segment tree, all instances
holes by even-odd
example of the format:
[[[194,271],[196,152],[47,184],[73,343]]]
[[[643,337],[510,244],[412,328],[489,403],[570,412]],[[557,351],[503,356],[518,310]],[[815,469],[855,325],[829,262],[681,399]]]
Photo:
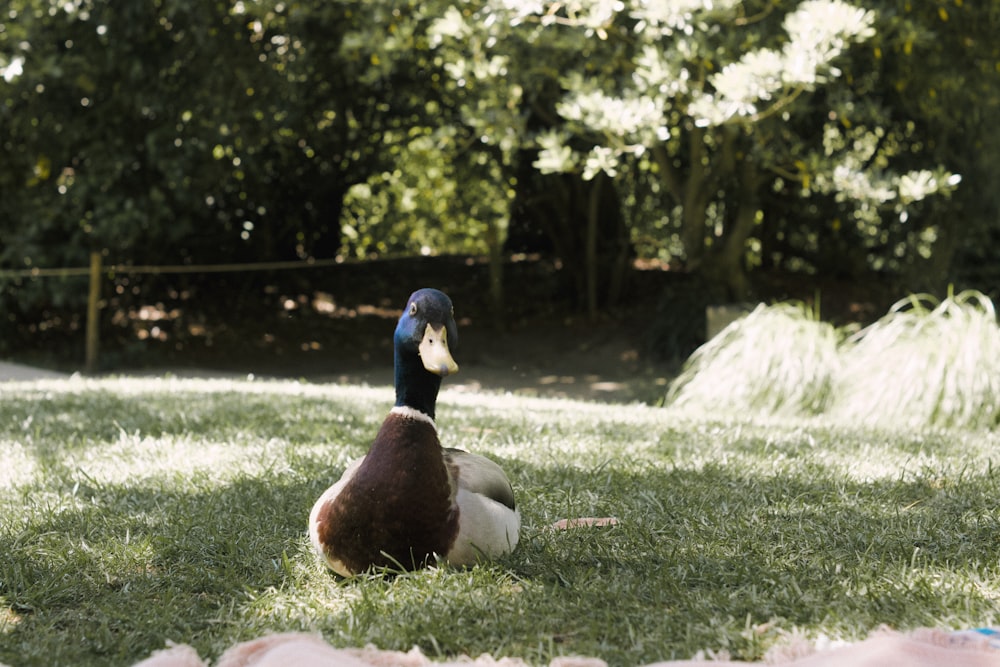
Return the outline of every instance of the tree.
[[[998,118],[996,12],[989,4],[884,0],[863,10],[839,0],[676,0],[660,3],[527,0],[427,1],[241,2],[13,0],[0,22],[0,123],[5,159],[0,165],[0,265],[82,265],[90,249],[105,250],[117,260],[186,262],[283,258],[447,249],[490,253],[496,302],[502,280],[502,247],[511,224],[539,227],[576,281],[580,302],[593,314],[622,290],[623,269],[634,252],[658,256],[706,276],[733,298],[748,293],[747,263],[822,271],[845,266],[942,276],[965,238],[984,238],[996,228],[961,221],[999,215],[988,177],[997,165],[989,128]],[[981,191],[959,188],[955,202],[944,202],[959,180],[938,164],[956,165]]]
[[[630,255],[628,228],[612,181],[584,179],[578,174],[540,174],[530,166],[539,149],[534,137],[557,121],[554,107],[560,96],[559,72],[571,68],[580,54],[561,40],[545,40],[518,23],[501,3],[467,3],[460,7],[444,2],[444,8],[427,9],[429,16],[438,13],[427,29],[430,46],[444,63],[446,99],[455,111],[468,144],[491,162],[504,176],[505,190],[515,193],[500,224],[493,253],[497,253],[511,224],[541,228],[564,266],[574,279],[579,301],[593,318],[600,302],[613,301],[622,288],[625,261]],[[599,66],[612,62],[611,54],[604,53],[591,60]],[[598,292],[598,281],[605,276],[610,284],[600,300]]]
[[[0,21],[0,130],[6,159],[0,163],[0,265],[17,268],[29,266],[86,266],[89,251],[105,252],[114,263],[187,263],[299,258],[336,253],[341,244],[341,203],[350,187],[390,164],[380,148],[384,134],[413,125],[413,101],[422,115],[426,89],[406,97],[398,85],[388,106],[383,88],[405,82],[406,70],[393,81],[363,79],[344,35],[366,13],[362,2],[306,3],[169,0],[152,4],[141,0],[54,3],[47,0],[14,0]],[[23,285],[13,296],[22,301],[45,301]]]
[[[632,235],[625,244],[659,233],[673,260],[705,275],[731,297],[747,296],[747,259],[763,262],[761,236],[804,239],[803,252],[820,237],[785,214],[813,199],[814,227],[851,227],[875,264],[888,230],[917,212],[930,194],[949,194],[960,181],[921,151],[924,162],[908,159],[920,143],[908,117],[870,102],[882,80],[842,75],[870,53],[854,45],[873,39],[876,15],[838,0],[811,0],[797,5],[775,2],[592,3],[509,0],[497,3],[430,3],[416,14],[448,78],[442,99],[457,115],[472,144],[488,147],[513,181],[517,194],[512,215],[526,215],[546,231],[556,251],[579,278],[579,291],[592,314],[598,305],[597,282],[616,283],[614,265],[630,255],[617,246],[619,220]],[[926,252],[926,233],[911,244],[915,251]],[[524,161],[531,162],[543,178],[524,170]],[[628,200],[628,209],[609,213]]]
[[[24,39],[3,41],[3,50],[21,63],[18,75],[9,77],[0,91],[4,136],[15,161],[3,170],[6,182],[23,190],[6,217],[1,251],[8,262],[83,265],[90,250],[107,250],[118,260],[147,260],[160,249],[198,238],[212,220],[211,205],[239,182],[239,163],[221,160],[220,137],[240,126],[248,92],[240,83],[263,77],[252,53],[241,52],[243,27],[230,20],[227,3],[175,3],[157,8],[145,2],[77,4],[17,1],[5,19]],[[239,241],[235,231],[230,243]]]
[[[896,236],[907,242],[905,254],[887,253],[912,289],[942,291],[949,281],[992,290],[994,298],[1000,296],[1000,265],[996,240],[1000,237],[1000,191],[994,186],[1000,163],[1000,136],[994,131],[1000,120],[1000,46],[995,38],[1000,26],[1000,12],[994,3],[976,3],[951,0],[917,3],[900,0],[885,0],[874,5],[879,11],[878,34],[867,57],[857,65],[878,73],[880,96],[897,117],[907,119],[913,132],[907,157],[913,163],[928,154],[962,174],[962,184],[948,201],[936,197],[926,201],[924,214],[901,223]]]
[[[563,73],[560,80],[566,92],[556,109],[564,124],[538,138],[542,149],[535,166],[549,172],[580,170],[585,179],[603,173],[616,177],[624,164],[655,174],[678,217],[685,264],[726,286],[731,297],[744,298],[748,290],[744,267],[748,246],[762,217],[761,194],[795,184],[795,195],[831,195],[838,204],[853,206],[855,218],[877,226],[886,209],[904,217],[913,203],[956,186],[958,179],[941,168],[895,173],[888,162],[893,153],[885,144],[899,145],[899,128],[852,123],[855,111],[868,105],[844,86],[826,99],[820,94],[843,73],[837,65],[847,57],[852,44],[872,38],[875,15],[837,0],[807,0],[785,13],[777,3],[760,4],[754,14],[744,2],[619,3],[615,4],[571,3],[548,4],[520,3],[514,20],[536,23],[547,30],[572,30],[586,41],[616,41],[622,44],[617,65],[608,72],[590,72],[583,52],[582,67]],[[804,117],[824,118],[821,143],[809,146],[808,136],[796,132]]]

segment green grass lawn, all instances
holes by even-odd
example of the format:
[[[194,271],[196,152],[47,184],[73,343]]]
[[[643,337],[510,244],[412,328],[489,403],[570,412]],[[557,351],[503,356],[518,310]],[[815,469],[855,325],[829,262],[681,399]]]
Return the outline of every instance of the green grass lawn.
[[[389,578],[374,576],[343,582],[323,569],[310,551],[304,528],[311,503],[353,457],[363,454],[392,401],[389,389],[254,382],[113,379],[0,385],[0,661],[14,665],[128,665],[170,642],[189,643],[211,660],[233,643],[273,631],[319,630],[331,644],[406,650],[416,645],[431,656],[503,654],[542,664],[562,654],[595,655],[622,667],[720,649],[753,660],[790,634],[858,640],[879,626],[964,628],[1000,623],[1000,471],[993,461],[1000,439],[995,432],[877,431],[819,421],[711,418],[669,409],[442,392],[437,420],[445,443],[487,454],[502,463],[514,482],[524,522],[520,547],[507,558],[466,570],[443,568]],[[546,528],[559,518],[617,516],[618,526],[555,531]]]

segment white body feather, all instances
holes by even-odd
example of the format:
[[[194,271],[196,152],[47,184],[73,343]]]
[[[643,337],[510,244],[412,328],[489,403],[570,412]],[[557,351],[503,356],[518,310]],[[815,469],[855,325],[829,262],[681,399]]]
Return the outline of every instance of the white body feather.
[[[487,497],[463,488],[460,483],[456,497],[456,502],[459,507],[459,533],[453,546],[445,557],[448,562],[457,565],[472,565],[483,556],[490,557],[500,555],[512,551],[518,543],[520,522],[519,512]]]

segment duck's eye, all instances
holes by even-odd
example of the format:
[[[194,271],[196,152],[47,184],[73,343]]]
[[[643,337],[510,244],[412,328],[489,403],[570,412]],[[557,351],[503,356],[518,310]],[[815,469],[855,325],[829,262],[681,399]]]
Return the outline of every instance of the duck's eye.
[[[414,317],[417,313],[418,308],[417,307],[417,303],[415,302],[411,304],[409,310],[409,315]]]

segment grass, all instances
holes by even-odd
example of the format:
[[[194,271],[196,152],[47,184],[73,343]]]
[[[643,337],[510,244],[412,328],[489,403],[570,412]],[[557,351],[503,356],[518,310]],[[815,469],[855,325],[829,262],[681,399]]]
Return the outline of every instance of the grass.
[[[1000,424],[1000,332],[993,303],[982,293],[970,290],[939,300],[929,295],[914,295],[895,304],[883,318],[852,336],[818,320],[810,310],[790,304],[762,305],[697,350],[671,386],[667,398],[674,406],[705,411],[745,412],[760,415],[806,417],[820,415],[838,422],[884,427],[993,428]]]
[[[390,390],[303,384],[190,380],[79,380],[0,385],[0,662],[14,665],[128,665],[171,641],[190,644],[211,660],[233,643],[273,631],[319,631],[333,644],[407,650],[416,645],[432,657],[487,653],[520,657],[538,665],[564,654],[600,656],[614,666],[636,665],[713,650],[752,660],[791,634],[859,640],[879,626],[964,628],[998,623],[1000,593],[997,434],[967,431],[880,431],[831,426],[814,421],[698,417],[680,410],[443,392],[438,418],[445,442],[491,455],[513,478],[524,521],[520,547],[504,559],[467,569],[441,568],[389,578],[374,575],[343,582],[326,572],[309,551],[304,525],[310,504],[350,459],[364,452],[392,399]],[[554,532],[546,527],[559,518],[617,516],[618,526]]]

